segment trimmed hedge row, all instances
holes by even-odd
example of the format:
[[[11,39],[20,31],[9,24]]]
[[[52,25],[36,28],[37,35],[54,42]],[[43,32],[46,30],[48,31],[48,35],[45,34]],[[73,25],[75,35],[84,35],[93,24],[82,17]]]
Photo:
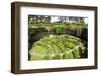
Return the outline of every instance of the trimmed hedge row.
[[[87,51],[86,45],[85,47],[86,42],[79,38],[73,36],[67,35],[49,35],[49,36],[42,38],[38,41],[33,44],[31,50],[29,51],[30,59],[31,60],[48,60],[55,59],[53,60],[58,59],[72,59],[81,58],[82,56],[82,55],[86,54],[86,49]]]

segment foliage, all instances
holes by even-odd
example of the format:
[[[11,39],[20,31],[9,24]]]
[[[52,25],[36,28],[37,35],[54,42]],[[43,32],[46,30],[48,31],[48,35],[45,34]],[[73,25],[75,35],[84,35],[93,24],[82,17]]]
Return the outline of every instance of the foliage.
[[[80,56],[86,54],[86,50],[87,50],[85,45],[86,43],[86,42],[76,37],[68,35],[50,35],[48,36],[47,36],[43,38],[42,38],[38,41],[33,44],[31,50],[29,52],[30,56],[30,60],[43,60],[58,59],[73,59],[80,58],[83,56]]]

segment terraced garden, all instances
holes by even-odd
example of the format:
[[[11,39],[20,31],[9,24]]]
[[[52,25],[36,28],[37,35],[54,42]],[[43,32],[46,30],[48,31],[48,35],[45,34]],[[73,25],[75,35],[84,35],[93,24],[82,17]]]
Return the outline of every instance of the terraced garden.
[[[72,59],[81,58],[85,56],[86,52],[86,49],[88,48],[85,47],[86,43],[85,41],[79,38],[73,36],[67,35],[59,35],[61,36],[57,35],[49,35],[49,36],[42,38],[38,41],[33,44],[32,47],[29,52],[31,56],[30,59],[31,60],[46,60],[55,59],[53,60],[58,59]]]
[[[77,59],[88,58],[88,24],[85,22],[87,18],[81,17],[64,16],[53,16],[37,15],[30,15],[28,18],[28,60],[48,60],[71,59]],[[68,22],[69,21],[71,22]]]

